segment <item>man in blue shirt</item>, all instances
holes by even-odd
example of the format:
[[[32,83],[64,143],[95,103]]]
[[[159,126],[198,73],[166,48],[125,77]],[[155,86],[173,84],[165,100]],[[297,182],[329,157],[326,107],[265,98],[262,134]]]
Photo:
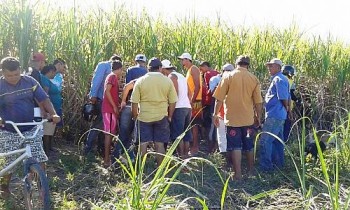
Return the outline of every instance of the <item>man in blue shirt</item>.
[[[263,126],[263,133],[260,140],[260,168],[264,171],[272,171],[274,168],[274,166],[280,168],[284,166],[284,155],[283,132],[284,124],[287,117],[287,113],[290,109],[289,104],[290,97],[289,88],[289,83],[287,78],[282,74],[281,69],[282,65],[282,61],[274,57],[270,62],[266,63],[268,69],[271,76],[271,83],[265,96],[265,122]],[[275,139],[269,132],[279,137],[279,139]]]
[[[111,65],[112,61],[117,60],[122,61],[121,57],[118,55],[113,55],[110,59],[109,61],[105,61],[98,63],[94,72],[93,77],[91,82],[91,86],[89,94],[90,102],[95,105],[98,112],[97,116],[94,119],[87,137],[87,140],[85,146],[84,153],[86,154],[90,152],[91,152],[92,148],[93,142],[97,137],[99,133],[99,131],[92,129],[98,129],[102,130],[103,128],[103,124],[101,110],[101,102],[103,98],[104,86],[105,80],[107,76],[111,73]],[[103,144],[103,140],[99,140],[99,148],[104,148],[102,144]],[[103,155],[103,151],[99,151],[102,153]]]
[[[146,63],[147,59],[145,55],[141,54],[137,54],[135,58],[136,65],[131,67],[127,69],[126,74],[125,80],[125,84],[127,84],[131,81],[140,77],[146,74],[147,72]]]

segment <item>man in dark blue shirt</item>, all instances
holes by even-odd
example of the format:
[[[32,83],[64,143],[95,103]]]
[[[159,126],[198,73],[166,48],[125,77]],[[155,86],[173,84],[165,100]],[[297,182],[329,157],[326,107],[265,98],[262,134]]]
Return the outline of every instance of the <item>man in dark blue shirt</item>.
[[[131,81],[140,77],[146,74],[147,72],[146,63],[147,59],[145,55],[141,54],[137,54],[135,58],[136,65],[131,67],[127,69],[126,74],[125,80],[125,84],[127,84]]]

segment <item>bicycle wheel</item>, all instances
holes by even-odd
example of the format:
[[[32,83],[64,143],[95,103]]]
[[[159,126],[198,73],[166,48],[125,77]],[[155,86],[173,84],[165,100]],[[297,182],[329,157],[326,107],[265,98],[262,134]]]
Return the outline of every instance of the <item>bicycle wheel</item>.
[[[48,181],[46,175],[41,167],[38,163],[34,163],[29,165],[29,170],[24,180],[24,197],[25,201],[26,209],[32,210],[33,209],[50,209],[50,201],[49,190]]]

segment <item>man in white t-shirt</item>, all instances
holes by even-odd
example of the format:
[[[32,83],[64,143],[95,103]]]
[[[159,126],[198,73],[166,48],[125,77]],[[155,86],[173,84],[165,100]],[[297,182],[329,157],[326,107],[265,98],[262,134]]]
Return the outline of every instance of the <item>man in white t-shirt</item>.
[[[189,150],[189,142],[192,138],[192,134],[189,127],[191,120],[191,106],[190,102],[189,97],[187,82],[186,78],[181,74],[175,71],[175,67],[171,63],[169,60],[163,60],[162,63],[162,71],[161,71],[164,75],[169,77],[172,81],[174,85],[175,89],[177,93],[178,99],[175,106],[175,110],[173,114],[170,126],[171,140],[174,141],[186,131],[186,132],[182,139],[179,143],[178,148],[178,153],[180,157],[184,159],[187,158]]]

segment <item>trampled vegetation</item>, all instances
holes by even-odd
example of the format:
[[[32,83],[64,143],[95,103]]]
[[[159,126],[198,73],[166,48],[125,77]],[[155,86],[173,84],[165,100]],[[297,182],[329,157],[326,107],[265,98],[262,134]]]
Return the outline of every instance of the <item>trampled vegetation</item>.
[[[175,23],[168,23],[160,19],[152,19],[145,13],[139,14],[131,13],[125,7],[116,6],[113,11],[108,12],[97,9],[89,11],[81,11],[77,8],[62,10],[44,1],[39,1],[34,5],[25,0],[2,0],[0,7],[0,58],[10,55],[19,58],[25,71],[31,51],[43,51],[50,61],[57,57],[65,59],[70,69],[65,76],[64,102],[65,128],[63,138],[69,143],[69,147],[61,146],[59,155],[49,162],[49,172],[53,195],[53,206],[58,209],[79,209],[83,208],[114,209],[130,208],[136,209],[171,208],[187,209],[191,207],[233,209],[251,208],[264,209],[268,208],[279,209],[285,208],[300,209],[348,209],[350,200],[349,192],[350,130],[350,115],[348,110],[350,106],[350,46],[332,39],[324,40],[316,36],[310,39],[294,25],[284,30],[273,28],[256,28],[232,27],[219,20],[215,23],[204,20],[182,18]],[[278,57],[287,64],[294,64],[297,69],[296,81],[299,94],[305,103],[298,109],[309,118],[302,118],[294,125],[291,139],[287,144],[287,165],[284,170],[273,174],[258,174],[239,183],[229,180],[229,174],[223,169],[223,161],[219,154],[209,155],[209,161],[202,159],[192,159],[185,163],[169,156],[160,170],[152,173],[155,167],[152,161],[141,162],[135,167],[143,168],[143,173],[137,173],[135,169],[128,164],[112,172],[101,169],[93,158],[84,160],[73,145],[87,129],[87,124],[81,119],[81,107],[88,90],[89,80],[96,65],[99,61],[107,59],[114,53],[120,54],[127,65],[132,65],[135,54],[142,53],[149,57],[156,56],[162,59],[169,59],[181,69],[176,59],[184,51],[192,53],[195,60],[208,60],[219,68],[226,62],[233,62],[238,55],[247,54],[252,58],[251,71],[260,78],[264,90],[269,79],[264,64],[273,57]],[[331,131],[335,144],[322,155],[317,163],[308,162],[303,153],[306,139],[315,132],[322,129]],[[181,168],[187,163],[192,172],[187,174],[181,173]],[[309,126],[310,119],[316,130]]]

